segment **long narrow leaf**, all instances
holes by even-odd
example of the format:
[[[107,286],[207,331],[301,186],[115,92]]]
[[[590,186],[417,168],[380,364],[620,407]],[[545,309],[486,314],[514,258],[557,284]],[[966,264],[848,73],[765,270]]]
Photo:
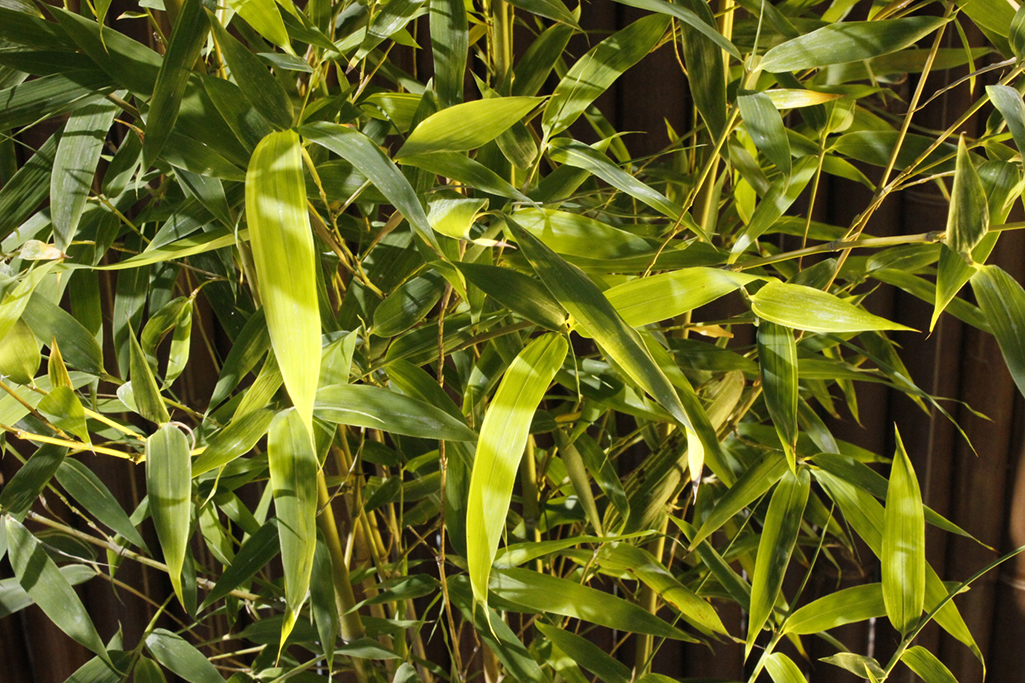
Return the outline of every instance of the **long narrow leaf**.
[[[886,500],[882,549],[882,586],[887,615],[895,628],[902,634],[908,633],[919,621],[924,606],[926,589],[925,528],[924,513],[919,486],[913,467],[905,451],[898,431],[896,435],[897,444]]]
[[[149,507],[172,585],[180,600],[185,603],[182,582],[182,571],[190,535],[191,515],[191,479],[189,445],[185,435],[175,424],[166,424],[148,439],[146,445],[146,473]]]

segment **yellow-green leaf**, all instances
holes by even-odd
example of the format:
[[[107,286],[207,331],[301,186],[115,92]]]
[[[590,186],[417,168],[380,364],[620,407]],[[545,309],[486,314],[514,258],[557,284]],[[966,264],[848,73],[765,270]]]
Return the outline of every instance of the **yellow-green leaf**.
[[[265,310],[268,331],[286,389],[308,432],[312,434],[312,412],[318,381],[321,344],[321,326],[315,270],[315,250],[307,209],[299,135],[290,130],[268,135],[254,150],[246,179],[246,206],[253,257],[258,279],[257,288]]]
[[[919,486],[914,470],[897,431],[896,436],[897,446],[888,487],[885,510],[881,560],[883,597],[887,615],[895,628],[904,636],[919,622],[924,605],[926,589],[925,530],[924,513]]]
[[[296,409],[292,408],[277,415],[271,424],[268,439],[268,460],[276,514],[284,574],[287,611],[282,626],[281,643],[285,642],[298,617],[309,588],[316,545],[317,477],[319,466],[313,447],[312,435],[307,429],[305,420]]]
[[[185,604],[182,582],[182,570],[190,534],[191,512],[191,466],[188,440],[184,433],[174,424],[166,424],[146,440],[146,477],[150,511],[168,570],[171,582],[177,596]]]
[[[783,632],[800,635],[813,634],[848,624],[886,615],[884,606],[881,583],[871,583],[866,585],[850,587],[824,596],[793,612],[784,625]]]
[[[781,116],[772,100],[765,92],[739,96],[737,99],[745,127],[757,147],[786,177],[791,174],[791,151],[786,129]]]
[[[566,357],[568,345],[563,336],[547,334],[536,339],[519,353],[510,365],[493,398],[482,423],[470,480],[466,517],[467,541],[467,564],[474,596],[477,601],[486,605],[489,576],[505,524],[517,471],[526,443],[532,418],[549,385]]]
[[[959,139],[954,179],[946,228],[946,242],[954,251],[967,256],[989,229],[989,207],[984,187],[965,144],[964,133]]]
[[[758,356],[761,382],[766,406],[787,457],[791,470],[796,468],[796,445],[798,434],[798,364],[796,344],[793,331],[783,326],[763,320],[758,327]]]
[[[901,661],[926,683],[957,683],[957,680],[950,671],[933,653],[921,646],[911,646],[901,656]]]
[[[496,97],[457,104],[433,114],[423,121],[410,133],[405,143],[396,154],[396,158],[431,152],[448,151],[463,151],[475,149],[496,138],[536,107],[542,100],[536,97]]]
[[[1025,291],[1020,284],[1004,271],[995,265],[980,266],[971,280],[972,287],[981,309],[999,345],[1007,367],[1020,392],[1025,394]]]
[[[874,315],[832,294],[807,286],[770,281],[751,297],[752,310],[760,318],[787,327],[815,332],[830,333],[860,332],[870,330],[912,330],[910,328]]]
[[[634,328],[675,317],[715,300],[758,278],[749,274],[705,267],[693,267],[675,270],[648,277],[634,279],[606,290],[604,295],[627,323]]]

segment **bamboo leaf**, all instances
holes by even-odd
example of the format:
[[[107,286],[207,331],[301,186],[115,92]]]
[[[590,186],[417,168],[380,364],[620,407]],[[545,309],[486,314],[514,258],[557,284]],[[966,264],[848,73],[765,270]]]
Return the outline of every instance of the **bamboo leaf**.
[[[342,384],[324,387],[317,392],[315,411],[318,418],[332,423],[352,425],[420,438],[456,441],[476,441],[478,436],[463,422],[450,415],[442,409],[426,402],[379,387],[368,385]]]
[[[598,553],[597,561],[603,568],[631,574],[658,594],[666,602],[674,607],[680,614],[684,620],[705,632],[729,635],[715,609],[706,601],[672,575],[666,567],[652,555],[645,550],[625,543],[606,544]]]
[[[844,589],[818,599],[793,612],[784,624],[783,632],[799,635],[814,634],[844,625],[886,615],[881,583],[873,583]]]
[[[1019,283],[996,265],[978,267],[971,280],[973,290],[983,313],[999,345],[1007,367],[1020,392],[1025,393],[1025,291]]]
[[[567,138],[557,138],[549,142],[549,155],[554,161],[583,169],[667,216],[673,219],[679,218],[682,212],[680,208],[663,195],[620,169],[605,155],[592,147]]]
[[[33,534],[10,515],[5,515],[6,534],[9,560],[20,585],[50,620],[68,636],[113,666],[105,647],[78,595]]]
[[[524,569],[500,569],[493,573],[491,588],[495,597],[528,609],[581,619],[596,624],[625,631],[691,642],[697,641],[684,632],[638,606],[623,599],[573,581]]]
[[[984,187],[971,159],[962,134],[959,140],[955,173],[946,229],[946,243],[955,251],[969,258],[971,251],[985,235],[989,227],[989,207]]]
[[[188,80],[193,66],[199,58],[209,31],[208,19],[203,8],[202,0],[183,0],[181,10],[175,25],[155,83],[146,124],[143,151],[144,166],[149,167],[159,156],[170,139],[172,130],[177,120]]]
[[[558,331],[565,326],[567,319],[567,312],[538,281],[514,270],[481,264],[461,262],[457,264],[459,270],[469,281],[501,304],[522,317],[549,330]]]
[[[765,93],[756,93],[749,95],[738,96],[737,100],[746,129],[757,147],[786,177],[791,174],[791,148],[783,120],[769,96]]]
[[[956,679],[950,671],[933,653],[921,646],[911,646],[901,656],[901,661],[926,683],[957,683]]]
[[[468,20],[464,3],[460,0],[433,0],[430,4],[430,31],[432,44],[437,47],[433,50],[434,72],[439,103],[443,109],[463,102],[463,87],[469,48]]]
[[[259,530],[244,542],[213,588],[204,599],[198,609],[202,610],[224,598],[232,591],[246,584],[277,555],[280,549],[278,534],[278,520],[272,518],[262,525]]]
[[[251,451],[266,433],[274,416],[274,412],[268,409],[259,409],[245,414],[233,420],[228,426],[211,437],[202,453],[192,464],[192,476],[197,476],[226,465],[235,459]]]
[[[298,130],[305,138],[322,146],[347,160],[369,179],[381,192],[405,217],[420,237],[440,252],[440,248],[423,207],[411,185],[379,147],[363,134],[351,128],[324,122],[318,122],[301,126]]]
[[[312,436],[306,427],[306,420],[293,408],[278,414],[271,424],[268,439],[268,457],[285,581],[285,595],[287,611],[283,622],[280,643],[284,643],[290,634],[305,600],[309,588],[316,545],[317,481],[319,465],[313,446]]]
[[[32,597],[20,586],[17,577],[0,580],[0,618],[16,613],[34,604]],[[79,564],[70,564],[59,568],[60,573],[67,581],[72,586],[78,585],[96,577],[96,571],[90,566]],[[6,547],[0,537],[0,553],[1,557],[6,551]],[[0,534],[5,538],[5,524],[0,529]]]
[[[697,109],[713,137],[721,136],[727,123],[727,88],[728,74],[724,62],[724,55],[718,40],[707,34],[705,30],[686,21],[680,24],[684,62],[687,67],[690,93]],[[680,5],[694,13],[698,18],[718,35],[718,29],[714,15],[709,5],[699,0],[684,0],[683,2],[666,5],[659,4],[660,7],[676,8]]]
[[[551,138],[572,125],[594,100],[612,85],[618,77],[652,50],[664,33],[669,24],[668,17],[660,15],[649,15],[635,22],[602,41],[577,61],[560,81],[546,107],[542,119],[542,125],[546,138]]]
[[[0,239],[4,239],[34,213],[41,203],[48,195],[52,170],[62,131],[59,129],[44,142],[30,159],[9,178],[0,189]]]
[[[763,392],[767,409],[783,447],[791,470],[796,472],[796,457],[795,453],[798,434],[798,364],[796,344],[792,330],[764,320],[758,326],[758,359]]]
[[[489,575],[504,528],[517,470],[525,447],[532,417],[567,354],[568,344],[563,337],[548,333],[536,339],[520,352],[509,366],[493,398],[482,423],[470,480],[466,517],[467,541],[467,562],[474,598],[486,608]]]
[[[821,658],[819,660],[844,669],[863,680],[880,681],[886,679],[886,673],[878,661],[873,658],[846,652],[842,652],[832,656]]]
[[[254,151],[246,179],[246,207],[254,262],[258,279],[257,288],[261,296],[272,347],[287,391],[307,431],[312,435],[312,413],[318,381],[321,341],[321,325],[316,280],[316,254],[307,209],[299,136],[291,130],[268,135]]]
[[[176,634],[161,628],[156,628],[147,636],[145,642],[147,650],[161,665],[190,683],[224,683],[224,680],[207,658],[184,639]]]
[[[132,332],[128,329],[128,335],[130,343],[130,369],[131,387],[137,412],[146,419],[161,425],[169,421],[170,417],[160,395],[160,391],[152,370],[139,343]]]
[[[171,582],[177,596],[185,604],[182,582],[182,572],[190,534],[191,515],[191,478],[189,445],[185,435],[175,424],[166,424],[146,440],[146,478],[150,511],[168,570]]]
[[[511,0],[510,4],[532,14],[550,19],[554,21],[563,23],[578,30],[582,30],[573,14],[561,0]]]
[[[51,444],[43,444],[35,452],[5,485],[0,493],[0,509],[19,521],[23,520],[26,514],[42,493],[64,459],[68,449]]]
[[[569,40],[575,32],[569,24],[554,24],[541,33],[534,41],[515,65],[512,89],[512,94],[519,96],[533,96],[537,94],[550,74],[555,65],[562,57]]]
[[[891,20],[846,22],[828,25],[780,44],[766,52],[759,65],[763,70],[776,73],[823,67],[827,65],[870,59],[902,50],[935,31],[947,22],[944,18],[919,16]]]
[[[775,180],[755,209],[747,226],[736,241],[730,252],[729,263],[733,262],[775,224],[794,203],[804,191],[817,169],[818,163],[816,156],[809,155],[800,159],[792,168],[791,177],[781,176]]]
[[[141,535],[110,491],[94,472],[81,462],[67,457],[61,463],[55,475],[59,484],[83,509],[87,510],[102,523],[138,547],[146,551],[147,547]]]
[[[605,297],[584,273],[558,256],[540,241],[511,220],[507,220],[519,247],[530,262],[540,279],[575,320],[581,330],[596,340],[604,353],[621,366],[627,374],[671,413],[680,424],[694,428],[678,396],[666,376],[651,357],[638,333],[625,323]],[[704,445],[718,452],[718,443]]]
[[[166,679],[159,665],[153,660],[146,657],[140,657],[133,670],[134,683],[166,683]]]
[[[629,683],[631,679],[631,670],[585,638],[552,625],[542,623],[538,621],[535,626],[549,641],[581,666],[608,683]]]
[[[925,530],[924,511],[917,479],[898,432],[896,436],[897,446],[887,493],[882,546],[882,590],[887,616],[896,629],[904,636],[918,623],[924,606],[926,589]]]
[[[606,290],[604,295],[627,323],[633,327],[639,327],[678,316],[711,302],[758,278],[745,273],[728,271],[716,268],[693,267],[669,271],[648,277],[634,279]]]
[[[787,327],[815,332],[830,333],[860,332],[870,330],[912,330],[905,326],[874,315],[832,294],[807,286],[771,281],[750,297],[753,312],[760,318]]]
[[[31,383],[39,369],[41,359],[39,345],[33,332],[25,322],[24,317],[20,316],[0,342],[0,375],[18,384],[27,385]]]
[[[225,29],[211,12],[207,10],[208,18],[219,46],[239,88],[258,112],[279,129],[286,129],[292,126],[293,113],[292,104],[280,82],[269,72],[264,64],[254,53],[247,49]]]
[[[397,159],[418,154],[441,152],[465,151],[477,148],[496,138],[529,113],[542,101],[538,97],[494,97],[454,105],[431,115],[414,129],[396,154]]]
[[[621,4],[671,16],[702,33],[725,52],[739,59],[740,55],[737,49],[722,35],[713,27],[704,22],[692,11],[678,4],[672,4],[663,0],[615,0]]]
[[[756,464],[748,468],[716,503],[712,510],[692,539],[690,545],[692,549],[696,547],[724,524],[774,486],[787,473],[787,460],[776,455],[768,454]]]
[[[104,101],[82,107],[70,115],[55,156],[50,188],[51,206],[51,218],[53,225],[55,245],[61,252],[66,252],[77,230],[91,187],[106,136],[115,115],[120,110],[113,102]]]
[[[802,468],[796,473],[788,472],[777,486],[769,505],[759,542],[754,575],[752,579],[750,616],[745,652],[749,653],[758,634],[769,618],[777,599],[787,566],[797,540],[803,514],[810,493],[810,476],[807,469]]]
[[[1008,30],[1009,45],[1014,55],[1017,59],[1019,64],[1025,56],[1025,14],[1020,7],[1015,13]],[[987,86],[987,90],[993,86]]]
[[[412,166],[449,179],[455,182],[477,190],[502,197],[524,201],[530,201],[524,195],[496,173],[479,162],[457,152],[434,152],[426,154],[403,157],[399,162],[402,166]]]
[[[1020,153],[1025,154],[1022,150],[1025,150],[1025,104],[1020,93],[1010,86],[996,85],[986,86],[986,91],[990,99],[1006,122],[1011,133],[1016,147],[1018,147]],[[1016,15],[1016,19],[1021,15],[1025,21],[1025,14],[1019,11]]]
[[[381,302],[374,311],[373,322],[370,332],[381,338],[391,338],[411,328],[425,318],[441,298],[445,290],[446,281],[437,271],[427,270],[422,275],[409,279],[398,287]]]
[[[229,4],[232,9],[265,39],[289,53],[293,54],[288,33],[274,0],[229,0]]]
[[[774,683],[804,683],[806,679],[797,666],[787,655],[779,652],[774,652],[765,658],[765,667]]]

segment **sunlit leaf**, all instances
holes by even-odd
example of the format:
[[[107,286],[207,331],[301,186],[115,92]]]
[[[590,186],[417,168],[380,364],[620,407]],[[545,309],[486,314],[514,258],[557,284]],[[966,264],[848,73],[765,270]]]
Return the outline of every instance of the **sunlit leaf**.
[[[191,507],[191,480],[189,447],[186,435],[175,425],[170,423],[164,425],[146,441],[146,478],[149,502],[149,507],[172,585],[180,600],[184,601],[182,582],[182,570],[190,534],[192,514]]]

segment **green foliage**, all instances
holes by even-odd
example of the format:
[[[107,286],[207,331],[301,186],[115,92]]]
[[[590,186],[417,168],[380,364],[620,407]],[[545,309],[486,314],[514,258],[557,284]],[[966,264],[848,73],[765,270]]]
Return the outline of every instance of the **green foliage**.
[[[623,1],[639,18],[612,34],[583,39],[589,5],[572,9],[559,0],[391,0],[379,3],[171,0],[136,17],[162,42],[158,50],[104,24],[109,1],[69,10],[11,0],[0,5],[0,419],[5,457],[22,463],[0,492],[0,550],[14,574],[0,579],[0,617],[36,604],[62,631],[97,655],[70,680],[221,681],[228,662],[247,680],[466,680],[468,642],[479,643],[489,680],[669,681],[650,669],[657,642],[744,642],[755,679],[803,682],[802,666],[776,646],[820,637],[837,650],[826,662],[879,682],[902,663],[929,683],[955,680],[945,665],[914,639],[931,620],[981,656],[952,598],[975,578],[950,591],[926,560],[925,524],[968,535],[923,504],[913,465],[898,437],[896,453],[869,453],[836,439],[822,417],[840,396],[857,417],[859,382],[883,383],[925,407],[941,405],[913,383],[888,333],[914,329],[868,311],[877,282],[898,286],[945,311],[995,336],[1018,388],[1025,390],[1025,289],[988,259],[1022,189],[1024,15],[997,1],[872,5],[866,21],[844,21],[849,4]],[[688,74],[695,122],[655,155],[639,158],[600,110],[601,96],[653,52],[675,50]],[[104,644],[73,585],[109,579],[128,561],[166,572],[176,595],[160,609],[188,615],[178,633],[150,624],[137,642]],[[1009,59],[955,126],[931,132],[916,120],[922,89],[897,108],[888,82],[968,64],[995,51]],[[883,201],[929,182],[951,200],[946,230],[877,238],[866,230]],[[860,183],[874,193],[850,226],[812,222],[818,187],[830,179]],[[828,630],[886,616],[900,644],[886,664],[845,648]],[[881,578],[809,600],[790,582],[842,561],[880,568]],[[90,467],[97,457],[145,468],[145,500],[133,511]],[[939,47],[958,22],[976,22],[992,45],[967,51]],[[108,550],[109,572],[58,549],[70,536]],[[86,533],[34,502],[53,491],[90,522]],[[992,98],[994,113],[983,138],[965,137],[958,127]],[[433,74],[403,72],[396,54],[430,55]],[[592,629],[614,630],[626,639],[606,653],[586,637]],[[732,604],[749,613],[747,633],[722,617]],[[140,531],[152,522],[159,546],[148,548]],[[888,480],[868,467],[892,459]],[[632,671],[617,648],[636,647]],[[979,306],[958,295],[969,281]],[[39,149],[12,153],[29,138]]]

